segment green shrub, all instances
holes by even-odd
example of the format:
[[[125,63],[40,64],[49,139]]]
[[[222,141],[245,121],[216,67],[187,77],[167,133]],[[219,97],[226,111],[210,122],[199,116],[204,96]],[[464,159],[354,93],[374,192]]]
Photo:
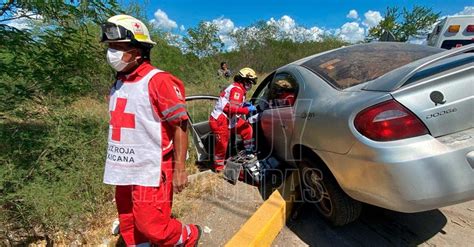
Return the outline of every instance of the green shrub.
[[[60,229],[68,229],[72,224],[79,226],[94,213],[107,201],[111,201],[113,194],[110,187],[102,185],[102,177],[107,135],[106,105],[94,100],[85,99],[68,106],[61,106],[38,119],[25,121],[1,121],[0,136],[2,140],[1,148],[5,151],[0,154],[0,159],[5,169],[0,169],[0,191],[2,195],[0,202],[6,217],[11,222],[16,221],[23,227],[31,228],[39,225],[50,234]],[[4,221],[1,225],[7,225]]]

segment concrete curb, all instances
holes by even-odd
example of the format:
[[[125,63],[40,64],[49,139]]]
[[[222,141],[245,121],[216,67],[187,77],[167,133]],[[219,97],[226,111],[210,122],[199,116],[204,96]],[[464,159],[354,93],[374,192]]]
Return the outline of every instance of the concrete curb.
[[[272,193],[272,194],[248,220],[241,228],[231,239],[225,246],[228,247],[255,246],[270,246],[283,227],[285,226],[286,220],[289,216],[294,201],[297,195],[295,189],[299,183],[298,173],[293,172],[277,190]]]

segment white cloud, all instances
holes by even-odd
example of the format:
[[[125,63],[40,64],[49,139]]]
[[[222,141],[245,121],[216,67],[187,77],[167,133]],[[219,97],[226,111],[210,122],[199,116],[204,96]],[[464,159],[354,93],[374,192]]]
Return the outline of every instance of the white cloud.
[[[266,22],[267,25],[272,25],[276,27],[278,31],[276,38],[288,38],[296,42],[307,41],[320,41],[324,35],[334,35],[345,41],[353,43],[364,40],[367,29],[378,24],[383,19],[380,13],[381,12],[369,10],[364,15],[365,18],[363,22],[359,19],[359,15],[354,8],[345,16],[356,20],[346,23],[337,29],[326,29],[315,26],[309,27],[300,26],[290,15],[284,15],[278,19],[273,17]],[[216,25],[218,29],[218,33],[219,37],[224,44],[224,49],[228,51],[232,50],[236,48],[236,44],[232,37],[235,32],[244,28],[245,27],[236,26],[232,20],[228,18],[221,17],[207,22]],[[247,35],[250,37],[257,35],[260,30],[255,27],[246,28]]]
[[[224,49],[228,50],[232,50],[236,48],[236,45],[231,36],[232,33],[237,29],[234,24],[233,21],[227,18],[220,17],[209,22],[207,23],[211,23],[215,25],[218,29],[218,33],[219,37],[224,44]]]
[[[349,12],[346,16],[347,18],[354,19],[358,19],[358,12],[354,9],[350,10]]]
[[[305,30],[306,34],[310,35],[311,39],[312,40],[317,41],[315,40],[320,40],[322,35],[327,34],[327,31],[324,30],[318,27],[310,27],[312,28]]]
[[[369,10],[364,14],[365,20],[363,21],[363,25],[369,28],[376,26],[383,18],[380,13],[379,11],[375,11]]]
[[[463,10],[455,14],[456,15],[474,15],[474,6],[465,6]]]
[[[273,25],[277,27],[283,32],[289,33],[290,32],[296,27],[296,21],[289,16],[285,15],[278,20],[275,20],[273,17],[268,21],[267,22],[268,25]]]
[[[345,41],[352,42],[352,43],[364,40],[365,36],[365,29],[361,27],[360,26],[358,22],[348,22],[343,25],[342,25],[340,29],[336,30],[336,35],[338,36]]]
[[[219,32],[219,34],[226,34],[231,33],[234,29],[235,27],[233,21],[227,18],[221,18],[223,17],[216,19],[212,20],[212,24],[213,24],[218,28]]]
[[[186,30],[184,26],[185,25],[182,25],[179,27],[180,31],[184,32]]]
[[[326,32],[320,28],[315,26],[310,28],[306,28],[298,25],[294,19],[287,15],[283,15],[280,19],[277,20],[271,17],[269,21],[267,21],[267,25],[272,25],[278,28],[278,30],[280,33],[279,35],[285,38],[288,38],[294,41],[301,41],[310,40],[315,41],[320,40],[322,35]]]
[[[230,35],[226,34],[222,34],[218,36],[224,44],[224,49],[225,49],[229,51],[234,50],[237,46],[237,45],[231,37]]]
[[[150,21],[150,22],[158,28],[160,28],[164,30],[169,30],[174,29],[178,27],[177,23],[173,20],[171,20],[165,12],[160,9],[158,9],[154,14],[154,19]]]

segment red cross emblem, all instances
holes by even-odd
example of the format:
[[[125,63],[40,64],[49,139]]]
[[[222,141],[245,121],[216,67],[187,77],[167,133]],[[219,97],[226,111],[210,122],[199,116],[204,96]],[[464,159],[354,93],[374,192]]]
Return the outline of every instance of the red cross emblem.
[[[134,24],[134,25],[137,29],[140,28],[140,25],[137,23]]]
[[[127,99],[125,98],[117,98],[115,109],[114,111],[110,111],[111,116],[110,125],[112,125],[112,140],[116,141],[120,141],[121,139],[121,128],[135,128],[135,114],[129,113],[125,113],[125,108],[127,103]]]

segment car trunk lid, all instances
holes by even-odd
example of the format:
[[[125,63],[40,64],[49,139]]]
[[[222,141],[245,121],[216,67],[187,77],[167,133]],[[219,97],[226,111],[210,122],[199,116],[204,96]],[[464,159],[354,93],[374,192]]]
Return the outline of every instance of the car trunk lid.
[[[470,53],[457,56],[453,58],[449,58],[426,68],[413,75],[404,85],[391,93],[395,100],[396,100],[418,116],[421,121],[426,125],[431,135],[435,137],[442,136],[474,127],[474,54]]]

